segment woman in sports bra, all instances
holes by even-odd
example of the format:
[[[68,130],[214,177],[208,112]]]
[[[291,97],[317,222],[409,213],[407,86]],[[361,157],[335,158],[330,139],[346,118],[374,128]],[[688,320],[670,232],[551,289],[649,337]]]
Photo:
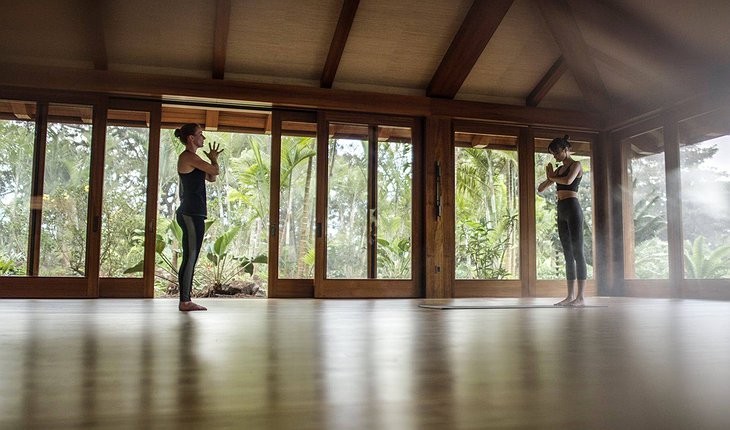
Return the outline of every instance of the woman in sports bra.
[[[555,304],[557,306],[583,306],[585,282],[587,275],[587,269],[583,246],[583,213],[578,200],[578,189],[582,178],[583,172],[581,164],[570,156],[571,145],[568,139],[570,136],[566,135],[562,138],[554,138],[547,148],[557,161],[563,163],[554,171],[551,162],[546,167],[546,179],[538,187],[538,192],[542,192],[552,184],[556,183],[557,193],[557,223],[559,235],[566,263],[566,273],[568,294],[565,299]],[[577,279],[577,292],[575,287]]]
[[[220,172],[217,160],[219,155],[222,151],[217,143],[209,144],[209,151],[203,153],[209,158],[210,164],[196,154],[198,149],[203,147],[205,139],[201,127],[197,124],[192,123],[184,125],[175,131],[175,136],[185,145],[185,149],[178,158],[177,169],[180,179],[180,205],[176,211],[176,219],[182,230],[182,262],[178,272],[178,278],[180,298],[179,311],[200,311],[208,309],[191,301],[191,295],[194,270],[200,251],[204,234],[204,221],[207,216],[206,189],[205,181],[214,182]]]

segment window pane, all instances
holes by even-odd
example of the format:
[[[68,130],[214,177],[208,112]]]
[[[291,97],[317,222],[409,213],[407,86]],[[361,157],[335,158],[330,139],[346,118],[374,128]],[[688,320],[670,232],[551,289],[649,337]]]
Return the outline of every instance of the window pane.
[[[41,242],[39,276],[85,276],[85,263],[88,199],[93,108],[89,106],[49,104],[49,112],[45,159],[43,207],[41,229]]]
[[[331,124],[329,129],[328,162],[327,257],[327,277],[335,279],[339,278],[360,279],[367,278],[367,237],[368,193],[368,127],[363,125],[341,124]]]
[[[410,128],[390,127],[380,126],[378,130],[378,148],[377,185],[378,189],[377,204],[377,277],[381,279],[410,279],[412,252],[411,244],[412,218],[412,178],[413,154]]]
[[[730,278],[730,132],[729,124],[730,112],[723,110],[693,118],[679,123],[681,175],[682,181],[682,220],[684,236],[685,279],[715,279]]]
[[[519,179],[518,172],[517,139],[512,136],[498,136],[464,133],[456,133],[455,139],[458,145],[466,145],[470,147],[457,147],[455,157],[456,169],[456,279],[519,279]]]
[[[27,271],[27,255],[29,228],[29,218],[33,155],[35,131],[36,106],[34,102],[0,100],[0,276],[25,275]]]
[[[537,278],[541,280],[566,279],[565,262],[557,228],[557,195],[555,185],[536,196],[536,239],[537,245],[536,256]],[[593,279],[593,260],[592,195],[591,149],[590,142],[572,141],[571,155],[573,159],[580,162],[583,169],[583,178],[580,185],[578,197],[584,216],[584,227],[583,232],[584,252],[587,265],[587,279]],[[535,163],[536,185],[545,180],[545,166],[549,163],[556,164],[554,157],[548,152],[548,146],[552,139],[535,138]]]
[[[283,121],[282,126],[280,191],[279,250],[279,279],[311,279],[314,275],[316,172],[316,124]]]
[[[193,281],[193,295],[208,291],[215,295],[213,288],[237,288],[245,294],[263,295],[268,275],[266,257],[268,253],[271,150],[271,137],[262,133],[267,114],[228,112],[220,115],[219,128],[238,129],[255,121],[261,126],[261,134],[204,130],[205,146],[196,153],[207,161],[204,151],[208,152],[208,143],[217,142],[223,150],[218,159],[222,171],[215,182],[206,182],[208,216],[202,249]],[[163,129],[161,133],[157,235],[156,295],[177,294],[177,271],[181,262],[180,240],[181,231],[175,220],[175,210],[179,207],[177,160],[184,147],[174,135],[174,129]],[[201,110],[163,107],[163,124],[175,123],[179,118],[205,120],[205,112]],[[253,261],[253,275],[247,272],[250,261]]]
[[[149,140],[148,113],[131,111],[109,110],[104,165],[104,190],[102,210],[102,218],[100,268],[100,277],[141,277],[142,272],[134,269],[136,265],[140,270],[144,257],[144,242]]]
[[[666,205],[666,183],[663,130],[657,129],[622,141],[622,145],[628,149],[627,175],[624,181],[625,200],[628,204],[624,214],[624,226],[625,278],[630,279],[668,279],[668,251]]]

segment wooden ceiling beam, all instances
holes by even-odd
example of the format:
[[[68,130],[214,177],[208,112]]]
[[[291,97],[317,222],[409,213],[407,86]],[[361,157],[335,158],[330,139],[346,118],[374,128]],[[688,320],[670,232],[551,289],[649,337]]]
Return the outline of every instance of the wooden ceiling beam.
[[[445,98],[450,99],[455,97],[480,56],[512,4],[514,0],[474,0],[472,5],[426,89],[427,97]]]
[[[89,108],[83,107],[78,109],[79,114],[79,118],[80,118],[83,124],[87,124],[89,125],[93,124],[93,110]]]
[[[526,98],[526,105],[534,107],[538,106],[543,99],[564,74],[567,70],[567,66],[563,57],[561,55],[553,64],[540,81]]]
[[[266,121],[264,129],[264,134],[271,134],[272,128],[272,114],[268,114],[266,117]]]
[[[605,122],[601,116],[594,112],[539,108],[493,103],[426,98],[422,96],[404,95],[267,83],[239,81],[116,71],[101,71],[4,63],[0,63],[0,89],[24,88],[22,98],[35,91],[42,93],[49,90],[110,94],[151,98],[173,97],[177,99],[230,101],[234,103],[256,103],[294,108],[319,109],[355,112],[376,112],[381,114],[415,116],[442,115],[452,117],[479,119],[507,123],[575,129],[602,130]]]
[[[105,17],[105,0],[86,0],[83,4],[81,13],[85,13],[85,26],[93,63],[96,70],[108,70],[108,59],[106,42],[104,21]]]
[[[484,135],[474,134],[472,137],[471,144],[472,148],[481,149],[487,148],[488,147],[490,143],[490,139],[489,137]]]
[[[216,6],[215,19],[214,40],[212,72],[213,79],[224,79],[225,67],[227,55],[227,48],[230,24],[231,0],[216,0]]]
[[[340,63],[341,59],[359,4],[359,0],[344,0],[337,25],[335,29],[323,70],[320,81],[320,88],[331,88]]]
[[[10,102],[13,113],[16,118],[22,120],[30,120],[31,116],[29,112],[25,103],[14,102]]]
[[[207,131],[217,131],[219,124],[219,110],[206,110],[205,129]]]
[[[570,8],[565,0],[535,0],[546,23],[560,50],[568,68],[572,73],[585,99],[591,107],[601,112],[606,112],[610,111],[612,104],[608,93],[597,68],[590,54],[590,50],[586,43]]]

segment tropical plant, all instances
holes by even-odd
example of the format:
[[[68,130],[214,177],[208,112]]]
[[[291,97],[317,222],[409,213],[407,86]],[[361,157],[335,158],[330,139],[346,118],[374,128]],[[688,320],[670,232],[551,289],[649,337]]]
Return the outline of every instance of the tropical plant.
[[[4,256],[0,255],[0,276],[15,275],[19,274],[20,271],[13,260]]]
[[[716,279],[730,276],[730,245],[723,245],[718,247],[713,250],[708,247],[703,236],[696,237],[694,242],[686,241],[684,249],[685,275],[687,279]]]
[[[505,279],[512,273],[504,267],[505,255],[510,245],[508,232],[515,227],[519,216],[515,214],[506,214],[493,225],[485,220],[475,221],[467,220],[462,223],[459,233],[459,244],[457,252],[461,255],[467,255],[468,265],[472,272],[472,278],[481,279]]]
[[[216,239],[214,243],[206,246],[207,250],[206,257],[211,266],[204,273],[203,277],[207,280],[208,287],[203,293],[204,296],[212,296],[224,292],[228,287],[231,281],[243,273],[253,276],[254,264],[267,263],[267,256],[262,254],[252,258],[251,257],[235,256],[229,252],[229,247],[240,231],[240,227],[236,226],[226,231]]]
[[[519,273],[518,240],[518,175],[516,151],[458,148],[457,153],[456,187],[457,243],[457,277],[464,279],[515,279]]]
[[[403,279],[410,278],[411,272],[411,259],[406,257],[410,257],[411,249],[410,238],[405,238],[397,239],[391,242],[385,239],[379,238],[378,243],[377,264],[378,262],[378,278]]]
[[[214,243],[206,245],[206,257],[208,264],[200,264],[198,272],[200,276],[193,278],[193,290],[197,296],[210,296],[222,292],[232,280],[244,273],[253,275],[255,264],[267,264],[267,255],[260,255],[252,257],[235,256],[229,252],[229,248],[239,231],[241,227],[233,227],[215,239]],[[178,292],[178,262],[181,255],[182,229],[174,219],[166,228],[166,234],[156,234],[156,264],[157,270],[155,276],[166,284],[163,291],[166,295]],[[144,261],[140,261],[135,265],[126,269],[124,273],[138,273],[144,270]],[[144,231],[138,230],[135,237],[136,241],[144,241]],[[215,220],[205,220],[205,232],[207,233]]]

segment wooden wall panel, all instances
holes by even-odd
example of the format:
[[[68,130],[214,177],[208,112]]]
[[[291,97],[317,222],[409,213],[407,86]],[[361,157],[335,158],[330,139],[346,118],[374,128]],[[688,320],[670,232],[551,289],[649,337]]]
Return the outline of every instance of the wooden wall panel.
[[[454,272],[455,268],[454,255],[454,173],[454,155],[452,141],[453,132],[450,118],[442,117],[427,117],[425,123],[425,149],[424,159],[425,181],[424,187],[425,197],[424,202],[425,272],[425,298],[453,298]],[[436,175],[440,170],[440,178]]]

